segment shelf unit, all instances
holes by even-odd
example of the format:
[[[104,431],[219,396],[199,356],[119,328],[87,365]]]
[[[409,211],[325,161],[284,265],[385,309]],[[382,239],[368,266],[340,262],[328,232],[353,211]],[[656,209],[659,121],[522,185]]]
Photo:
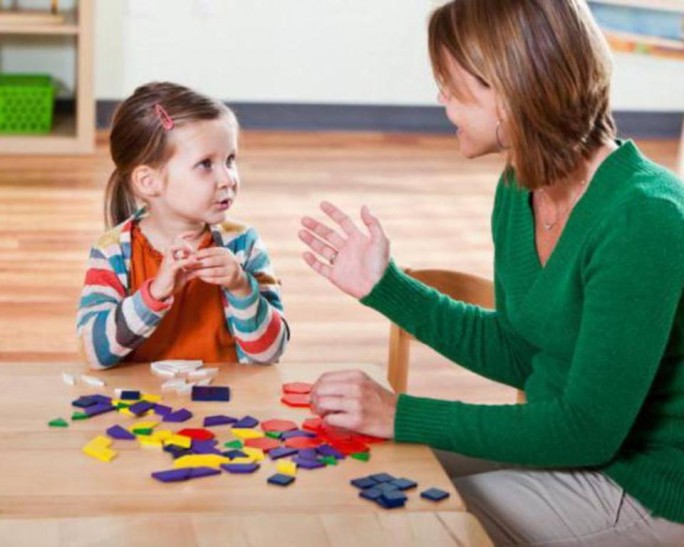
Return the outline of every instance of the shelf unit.
[[[0,135],[0,154],[30,154],[37,155],[86,154],[94,151],[95,141],[95,107],[93,89],[93,7],[92,0],[78,0],[74,12],[65,14],[64,21],[57,23],[25,22],[21,23],[5,22],[0,17],[0,40],[6,36],[73,36],[75,43],[76,70],[75,95],[75,115],[55,115],[52,132],[45,135]]]

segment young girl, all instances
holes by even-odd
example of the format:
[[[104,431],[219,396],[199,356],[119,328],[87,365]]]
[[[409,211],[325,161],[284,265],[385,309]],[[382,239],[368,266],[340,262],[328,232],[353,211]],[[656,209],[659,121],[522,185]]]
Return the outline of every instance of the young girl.
[[[282,354],[289,338],[278,286],[265,248],[255,229],[226,220],[226,214],[234,202],[240,185],[237,164],[238,121],[230,109],[185,87],[170,83],[151,83],[140,87],[120,105],[114,116],[110,139],[111,155],[116,167],[107,184],[105,208],[109,229],[92,248],[77,317],[77,330],[82,354],[92,368],[109,368],[123,361],[144,362],[165,359],[199,359],[210,362],[274,363]]]

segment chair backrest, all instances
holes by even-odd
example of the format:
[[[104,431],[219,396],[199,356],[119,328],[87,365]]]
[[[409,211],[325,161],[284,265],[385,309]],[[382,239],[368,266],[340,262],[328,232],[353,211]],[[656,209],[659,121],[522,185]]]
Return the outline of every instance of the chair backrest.
[[[454,299],[487,308],[494,309],[494,294],[493,283],[487,279],[457,271],[427,269],[421,270],[404,269],[407,274],[425,284]],[[412,337],[392,322],[390,329],[390,335],[388,369],[388,380],[393,389],[398,393],[406,392],[408,376],[409,344]]]

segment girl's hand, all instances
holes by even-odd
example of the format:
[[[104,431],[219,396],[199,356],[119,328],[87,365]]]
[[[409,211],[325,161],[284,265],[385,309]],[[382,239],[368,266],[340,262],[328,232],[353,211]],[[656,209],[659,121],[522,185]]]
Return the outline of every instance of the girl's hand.
[[[389,262],[389,242],[378,220],[371,214],[365,205],[361,210],[361,217],[368,230],[368,235],[360,231],[351,219],[331,203],[322,201],[321,208],[344,232],[344,237],[327,226],[309,217],[302,217],[301,222],[306,229],[299,232],[299,238],[316,253],[308,252],[304,253],[303,258],[313,269],[347,294],[359,299],[367,295],[384,274]]]
[[[251,288],[247,276],[239,262],[233,253],[228,249],[221,247],[209,247],[199,250],[194,254],[199,264],[194,267],[190,275],[192,279],[197,278],[207,283],[218,285],[223,287],[239,297],[245,297],[251,295]]]
[[[165,300],[181,289],[190,279],[190,272],[192,268],[196,266],[197,262],[194,249],[186,239],[194,235],[190,232],[180,235],[174,240],[165,253],[157,275],[150,285],[150,292],[153,298],[161,301]]]
[[[384,438],[394,438],[394,422],[398,395],[384,388],[374,381],[366,374],[357,370],[324,373],[316,382],[311,392],[311,407],[314,412],[322,417],[326,424],[368,435]]]

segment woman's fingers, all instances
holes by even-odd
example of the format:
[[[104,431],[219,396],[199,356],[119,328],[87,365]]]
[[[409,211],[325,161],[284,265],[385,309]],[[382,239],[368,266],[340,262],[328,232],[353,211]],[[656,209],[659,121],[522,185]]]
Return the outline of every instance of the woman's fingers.
[[[333,204],[324,200],[320,206],[323,211],[335,222],[338,224],[347,235],[352,235],[358,233],[359,230],[350,218]]]
[[[299,234],[299,238],[313,250],[326,259],[331,262],[337,256],[337,250],[329,245],[324,243],[309,232],[305,230],[300,230]]]
[[[310,217],[303,217],[301,220],[301,224],[311,232],[312,232],[323,240],[329,243],[334,247],[339,249],[344,246],[345,240],[335,231],[323,224]]]
[[[375,216],[371,214],[369,209],[365,204],[361,210],[361,216],[362,220],[367,227],[371,236],[371,240],[387,239],[383,229],[379,221]]]
[[[324,277],[329,278],[331,274],[332,269],[330,265],[324,263],[318,260],[314,254],[309,252],[305,252],[302,256],[307,264],[315,271]]]

